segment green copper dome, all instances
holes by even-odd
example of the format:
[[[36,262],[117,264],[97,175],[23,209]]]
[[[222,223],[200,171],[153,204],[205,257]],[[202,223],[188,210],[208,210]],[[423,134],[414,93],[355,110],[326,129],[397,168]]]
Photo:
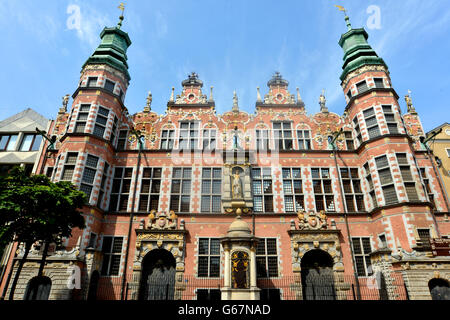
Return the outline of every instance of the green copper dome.
[[[88,59],[83,66],[83,69],[88,64],[107,64],[114,68],[118,69],[124,73],[128,81],[131,79],[128,70],[127,57],[126,53],[129,46],[131,45],[131,41],[127,33],[121,30],[117,27],[109,28],[105,27],[100,35],[101,43],[92,55]]]
[[[342,82],[348,74],[353,71],[364,65],[384,65],[387,69],[387,66],[382,58],[380,58],[367,42],[368,35],[364,28],[352,29],[347,17],[346,16],[347,25],[349,30],[344,34],[341,37],[339,44],[344,50],[344,57],[343,71],[340,77]]]

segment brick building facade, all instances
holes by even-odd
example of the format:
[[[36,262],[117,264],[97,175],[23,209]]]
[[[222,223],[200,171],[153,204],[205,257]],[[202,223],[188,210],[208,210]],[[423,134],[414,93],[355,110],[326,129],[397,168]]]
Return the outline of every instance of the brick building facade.
[[[90,201],[83,210],[87,227],[66,240],[66,251],[50,253],[44,273],[51,281],[48,291],[49,299],[71,299],[75,292],[67,287],[67,280],[74,265],[81,269],[81,289],[76,291],[79,298],[98,297],[107,286],[111,297],[158,299],[161,292],[151,288],[157,282],[165,284],[165,297],[178,299],[233,298],[232,292],[251,292],[250,298],[309,299],[309,279],[332,276],[332,298],[345,299],[363,295],[374,274],[382,274],[389,299],[400,299],[405,286],[410,299],[431,299],[431,290],[447,286],[450,275],[450,257],[433,255],[429,238],[444,238],[450,235],[449,209],[428,154],[419,141],[424,132],[418,114],[409,109],[402,115],[397,93],[392,85],[387,65],[368,44],[366,30],[352,28],[346,16],[348,30],[338,42],[344,51],[343,71],[340,78],[347,105],[341,116],[328,111],[324,94],[319,97],[320,113],[309,115],[297,89],[295,93],[289,92],[289,83],[278,72],[270,79],[266,90],[258,88],[254,114],[250,114],[239,109],[238,97],[234,94],[232,111],[216,114],[212,86],[207,95],[198,74],[192,73],[182,84],[181,93],[176,94],[174,87],[165,113],[160,115],[151,110],[151,93],[143,111],[130,116],[123,102],[130,82],[126,52],[131,43],[129,36],[118,27],[106,28],[101,33],[101,44],[83,66],[70,111],[62,109],[48,132],[59,141],[46,159],[42,153],[36,172],[42,169],[54,181],[71,181],[88,195]],[[25,265],[16,290],[16,299],[22,299],[30,281],[36,275],[40,255],[37,247]],[[22,256],[19,248],[16,260]]]

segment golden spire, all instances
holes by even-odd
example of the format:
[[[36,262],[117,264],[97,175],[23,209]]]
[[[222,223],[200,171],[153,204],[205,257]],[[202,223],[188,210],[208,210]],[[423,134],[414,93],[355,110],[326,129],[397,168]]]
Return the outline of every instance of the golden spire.
[[[349,18],[347,14],[347,13],[346,9],[342,6],[338,5],[334,5],[340,10],[338,11],[343,11],[345,15],[345,20],[349,31],[350,30],[352,29]]]
[[[120,17],[119,18],[118,29],[120,29],[122,25],[122,21],[124,20],[124,15],[125,5],[124,3],[120,3],[120,5],[118,7],[122,12]]]

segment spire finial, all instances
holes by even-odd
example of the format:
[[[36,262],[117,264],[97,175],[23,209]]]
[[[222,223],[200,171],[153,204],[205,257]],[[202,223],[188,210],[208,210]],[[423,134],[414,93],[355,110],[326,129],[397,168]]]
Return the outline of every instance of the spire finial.
[[[122,12],[120,17],[119,18],[118,29],[120,29],[122,25],[123,19],[124,21],[124,16],[125,4],[121,2],[119,6],[118,7],[121,11]]]
[[[299,87],[296,88],[297,94],[297,103],[301,101],[302,101],[300,94]]]
[[[338,11],[343,11],[345,15],[345,19],[349,32],[352,28],[350,21],[350,20],[347,14],[347,10],[342,6],[338,5],[334,5],[340,10]]]

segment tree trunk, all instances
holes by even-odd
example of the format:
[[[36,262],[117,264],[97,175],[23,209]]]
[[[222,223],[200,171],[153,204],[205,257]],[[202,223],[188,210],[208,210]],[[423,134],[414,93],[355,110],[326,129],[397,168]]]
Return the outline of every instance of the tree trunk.
[[[37,277],[40,278],[43,274],[43,270],[45,266],[45,263],[48,251],[49,246],[49,242],[47,241],[45,241],[43,250],[42,257],[41,261],[40,266]],[[32,300],[36,300],[38,291],[36,288],[33,293]]]
[[[23,258],[21,259],[16,273],[12,284],[11,289],[9,296],[9,300],[13,300],[15,288],[16,288],[21,271],[26,260],[32,245],[32,244],[30,241],[29,243],[25,243],[25,250]],[[13,272],[13,270],[10,271]]]

